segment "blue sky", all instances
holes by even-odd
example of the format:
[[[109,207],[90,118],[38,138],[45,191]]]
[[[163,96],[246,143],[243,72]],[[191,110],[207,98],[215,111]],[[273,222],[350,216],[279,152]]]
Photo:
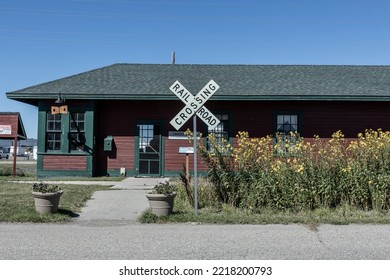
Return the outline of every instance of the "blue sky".
[[[0,5],[0,111],[20,111],[28,137],[37,137],[37,111],[35,107],[7,99],[5,93],[70,75],[117,63],[169,63],[172,50],[176,51],[176,64],[313,64],[390,65],[390,1],[386,0],[320,0],[144,0],[1,0]]]

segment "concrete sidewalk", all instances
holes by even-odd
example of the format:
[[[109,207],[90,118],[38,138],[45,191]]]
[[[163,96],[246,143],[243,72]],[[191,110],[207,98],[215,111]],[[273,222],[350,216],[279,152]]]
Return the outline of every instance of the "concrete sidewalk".
[[[159,183],[169,180],[169,178],[135,178],[129,177],[120,182],[115,182],[115,185],[109,191],[98,191],[94,193],[92,197],[87,203],[78,217],[74,221],[83,225],[88,225],[101,226],[136,223],[138,218],[144,210],[146,210],[149,206],[145,193]],[[92,182],[96,184],[100,182]]]

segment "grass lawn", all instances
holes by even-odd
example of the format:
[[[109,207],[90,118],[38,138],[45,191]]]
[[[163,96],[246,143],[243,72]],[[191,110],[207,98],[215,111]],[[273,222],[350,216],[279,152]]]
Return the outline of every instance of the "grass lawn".
[[[382,224],[390,224],[390,213],[379,213],[372,211],[367,212],[363,211],[345,208],[331,209],[319,209],[311,211],[304,211],[296,213],[285,211],[265,210],[261,213],[249,213],[239,209],[228,206],[225,206],[220,209],[200,209],[198,215],[195,215],[193,208],[187,207],[183,209],[175,207],[173,213],[167,217],[158,217],[154,215],[148,210],[144,212],[140,218],[141,223],[191,223],[236,224],[287,224],[296,223],[309,225],[311,227],[321,224],[346,224],[359,223]]]
[[[309,211],[309,210],[299,212],[285,211],[280,211],[269,209],[265,209],[258,213],[254,213],[227,205],[223,205],[217,208],[207,207],[200,209],[196,216],[193,206],[188,204],[184,190],[179,187],[178,194],[175,199],[175,204],[172,215],[165,217],[157,217],[148,210],[143,213],[140,218],[140,222],[145,223],[194,223],[237,224],[287,224],[294,223],[305,224],[314,230],[318,224],[345,224],[360,223],[383,224],[390,224],[390,212],[364,211],[347,206],[340,207],[332,209],[328,209],[322,208]]]
[[[61,198],[58,212],[54,214],[40,214],[35,211],[34,200],[31,193],[32,183],[19,183],[16,181],[70,181],[74,180],[81,181],[120,181],[124,179],[120,177],[95,177],[91,178],[83,177],[54,177],[39,179],[36,176],[36,164],[17,164],[16,177],[11,176],[13,169],[12,163],[7,163],[0,164],[0,222],[52,222],[54,223],[71,221],[72,217],[76,217],[82,208],[95,191],[102,190],[108,190],[110,186],[88,185],[79,185],[63,184],[59,185],[64,192]]]
[[[23,164],[17,163],[16,168],[16,172],[17,178],[32,178],[36,176],[36,163],[30,164]],[[11,175],[13,174],[13,164],[12,162],[9,162],[5,163],[1,163],[0,166],[0,179],[5,177],[6,178]]]
[[[34,204],[34,200],[31,193],[31,189],[32,185],[29,183],[17,183],[9,182],[2,177],[0,177],[0,222],[51,222],[55,223],[62,222],[68,222],[80,212],[81,208],[92,195],[95,191],[102,190],[108,190],[109,186],[85,185],[76,185],[62,184],[60,186],[64,193],[61,198],[58,212],[54,214],[40,214],[35,211]],[[12,179],[13,177],[7,178]]]

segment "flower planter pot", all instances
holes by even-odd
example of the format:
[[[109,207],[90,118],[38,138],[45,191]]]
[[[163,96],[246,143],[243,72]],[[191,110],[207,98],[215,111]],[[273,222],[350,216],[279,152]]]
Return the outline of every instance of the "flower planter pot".
[[[61,192],[52,193],[48,193],[32,192],[33,198],[34,196],[35,208],[38,213],[46,214],[49,213],[53,213],[57,212],[60,199],[60,198],[63,193],[63,191],[59,191]]]
[[[148,198],[150,207],[153,214],[157,215],[158,216],[167,216],[172,213],[172,211],[174,204],[174,199],[176,195],[176,193],[168,194],[159,194],[147,193],[146,196]]]

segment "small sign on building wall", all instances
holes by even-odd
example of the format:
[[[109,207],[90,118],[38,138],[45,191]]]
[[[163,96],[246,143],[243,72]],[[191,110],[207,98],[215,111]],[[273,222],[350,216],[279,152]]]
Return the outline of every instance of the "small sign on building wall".
[[[11,125],[0,125],[0,135],[8,135],[12,134],[12,129]]]
[[[56,114],[67,114],[68,112],[68,105],[65,105],[61,106],[51,106],[51,114],[55,115]]]
[[[168,139],[173,140],[187,140],[189,139],[187,135],[185,135],[185,131],[169,131],[168,138]],[[197,135],[198,137],[197,136],[198,140],[200,138],[200,134],[198,131]]]
[[[179,154],[193,154],[194,152],[194,147],[179,147]]]

